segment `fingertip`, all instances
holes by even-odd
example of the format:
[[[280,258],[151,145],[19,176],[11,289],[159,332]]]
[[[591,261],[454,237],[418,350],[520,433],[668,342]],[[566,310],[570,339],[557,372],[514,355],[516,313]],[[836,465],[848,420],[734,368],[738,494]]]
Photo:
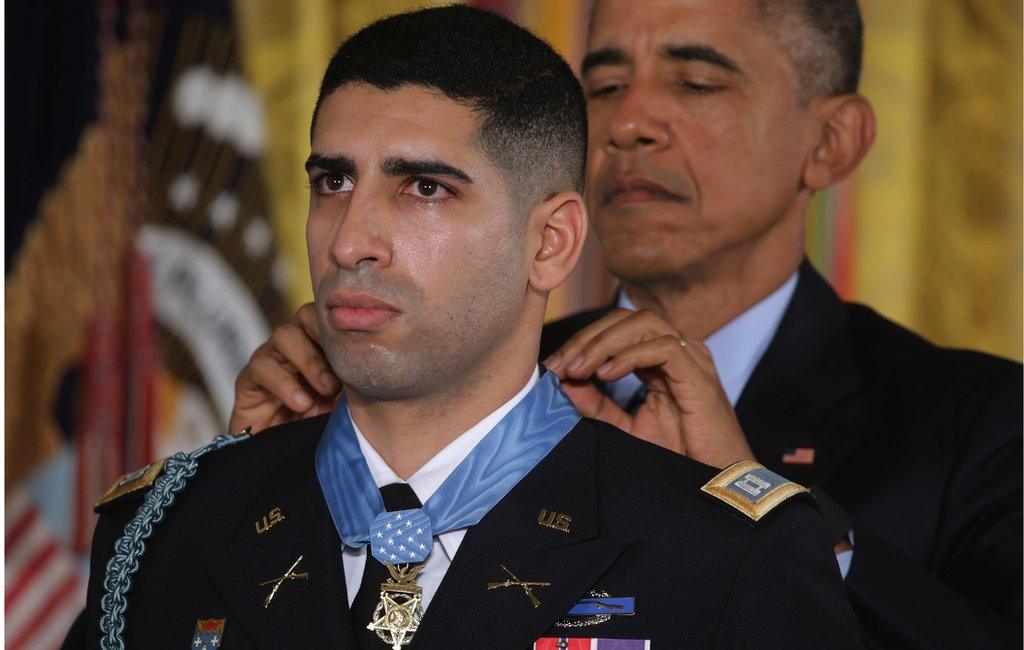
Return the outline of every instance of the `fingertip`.
[[[566,380],[567,376],[564,369],[559,365],[551,366],[546,363],[544,364],[546,369],[557,377],[562,381]]]
[[[333,394],[335,392],[340,388],[340,382],[334,374],[328,371],[323,371],[320,376],[321,383],[327,390]]]
[[[578,370],[583,367],[584,363],[584,359],[581,354],[571,361],[565,369],[568,372],[574,372]]]
[[[310,408],[313,403],[312,398],[303,391],[295,391],[292,396],[293,401],[300,411],[304,411]]]

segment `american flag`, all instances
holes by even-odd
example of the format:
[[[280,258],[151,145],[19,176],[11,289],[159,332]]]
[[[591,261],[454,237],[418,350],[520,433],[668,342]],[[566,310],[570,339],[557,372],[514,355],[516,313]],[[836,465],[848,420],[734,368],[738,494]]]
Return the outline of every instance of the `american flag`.
[[[815,456],[815,448],[790,448],[785,450],[781,460],[785,464],[813,464]]]
[[[6,501],[5,514],[5,643],[7,650],[47,650],[59,647],[76,616],[85,604],[85,583],[77,572],[69,550],[54,534],[24,491],[17,491]]]

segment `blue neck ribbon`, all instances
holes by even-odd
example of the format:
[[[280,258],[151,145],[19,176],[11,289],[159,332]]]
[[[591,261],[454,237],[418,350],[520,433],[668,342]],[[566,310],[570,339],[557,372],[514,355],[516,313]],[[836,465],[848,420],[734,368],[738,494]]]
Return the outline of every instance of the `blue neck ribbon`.
[[[420,509],[388,512],[360,448],[345,398],[341,397],[335,407],[316,450],[315,465],[320,485],[339,535],[346,546],[357,549],[370,542],[372,555],[382,562],[393,564],[423,562],[433,546],[433,536],[475,525],[574,428],[581,418],[553,373],[544,372],[536,384],[519,403],[508,412],[456,468]]]

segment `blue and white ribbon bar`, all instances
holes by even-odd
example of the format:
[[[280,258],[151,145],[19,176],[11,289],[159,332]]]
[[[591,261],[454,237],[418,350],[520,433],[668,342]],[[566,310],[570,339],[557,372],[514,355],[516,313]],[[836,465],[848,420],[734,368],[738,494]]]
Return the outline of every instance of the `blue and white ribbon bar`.
[[[631,616],[635,614],[635,597],[594,597],[580,599],[566,614],[572,616],[615,615]]]

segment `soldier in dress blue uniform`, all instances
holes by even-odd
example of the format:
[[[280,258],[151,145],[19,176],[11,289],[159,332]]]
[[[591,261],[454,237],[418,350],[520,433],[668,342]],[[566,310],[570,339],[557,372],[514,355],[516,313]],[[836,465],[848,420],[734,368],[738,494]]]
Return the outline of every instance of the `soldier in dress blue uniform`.
[[[804,257],[804,225],[811,195],[847,179],[872,146],[876,124],[869,100],[858,93],[864,30],[856,0],[751,1],[747,0],[595,0],[582,72],[589,108],[588,207],[608,268],[621,284],[610,304],[548,323],[541,338],[541,359],[562,377],[581,412],[718,468],[741,455],[812,488],[825,516],[852,605],[871,646],[905,648],[1022,647],[1021,364],[968,350],[944,350],[861,304],[845,303]],[[259,427],[329,409],[339,387],[319,353],[312,306],[306,306],[257,352],[238,380],[232,431],[245,424]],[[714,359],[703,380],[674,391],[663,376],[688,355]],[[661,416],[667,397],[682,411],[681,427]],[[628,372],[642,352],[644,373]],[[673,342],[682,333],[685,349]]]
[[[635,647],[860,648],[860,638],[820,516],[804,488],[739,455],[722,472],[580,415],[555,374],[536,365],[547,295],[569,275],[579,257],[588,225],[581,190],[587,141],[584,96],[569,66],[543,41],[493,13],[454,6],[402,14],[372,24],[344,43],[327,67],[313,119],[307,237],[321,344],[345,391],[330,413],[259,432],[219,437],[201,450],[171,457],[120,480],[99,503],[87,607],[66,641],[67,647],[259,647],[424,648]],[[705,360],[696,357],[667,369],[664,382],[691,382],[706,371]],[[663,417],[682,417],[666,406]]]

